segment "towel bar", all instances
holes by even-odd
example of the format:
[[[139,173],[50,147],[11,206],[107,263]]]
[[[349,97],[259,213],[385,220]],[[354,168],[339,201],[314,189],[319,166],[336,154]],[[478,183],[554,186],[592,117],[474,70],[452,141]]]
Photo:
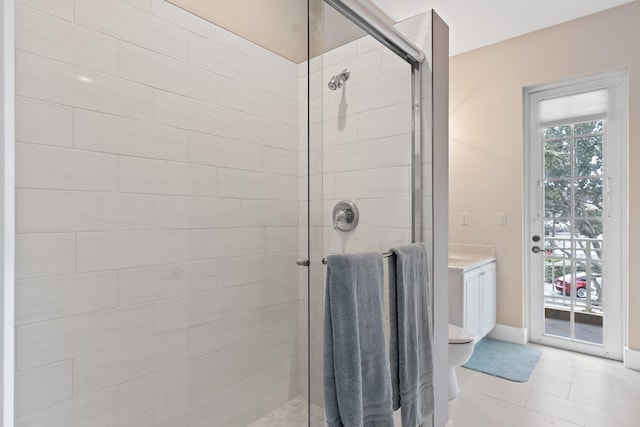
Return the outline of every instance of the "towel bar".
[[[393,252],[389,251],[385,252],[382,254],[383,258],[387,258],[393,256],[394,254]],[[322,264],[327,264],[327,258],[323,258],[322,260]]]

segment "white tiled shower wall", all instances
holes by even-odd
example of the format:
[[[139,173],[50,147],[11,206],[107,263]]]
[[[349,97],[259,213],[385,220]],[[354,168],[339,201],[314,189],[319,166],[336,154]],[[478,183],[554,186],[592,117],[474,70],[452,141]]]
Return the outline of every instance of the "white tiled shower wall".
[[[17,274],[16,293],[17,353],[16,426],[243,426],[298,395],[298,272],[295,263],[298,246],[298,66],[161,0],[17,0]]]

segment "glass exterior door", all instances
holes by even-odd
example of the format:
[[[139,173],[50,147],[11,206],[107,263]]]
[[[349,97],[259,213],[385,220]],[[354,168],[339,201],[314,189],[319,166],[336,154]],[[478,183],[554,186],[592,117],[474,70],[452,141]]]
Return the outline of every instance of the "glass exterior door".
[[[623,313],[624,229],[624,132],[621,96],[623,83],[622,75],[613,73],[607,76],[564,83],[538,90],[531,90],[527,95],[528,119],[527,186],[528,194],[526,211],[529,295],[530,299],[530,336],[532,341],[616,359],[622,357]]]

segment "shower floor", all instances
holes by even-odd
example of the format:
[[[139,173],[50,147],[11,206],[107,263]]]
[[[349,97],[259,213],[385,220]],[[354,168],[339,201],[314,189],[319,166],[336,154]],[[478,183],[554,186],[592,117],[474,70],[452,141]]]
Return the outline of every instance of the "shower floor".
[[[303,427],[308,425],[308,402],[300,397],[293,399],[261,418],[250,424],[249,427]],[[312,415],[311,426],[325,426],[322,409],[315,406],[312,410]]]
[[[310,426],[308,423],[307,409],[307,401],[299,397],[291,400],[275,410],[250,424],[248,427],[304,427],[308,426],[313,427],[326,427],[324,416],[323,408],[312,404],[312,413]],[[398,426],[402,425],[400,415],[400,411],[396,411],[394,415],[394,424]]]

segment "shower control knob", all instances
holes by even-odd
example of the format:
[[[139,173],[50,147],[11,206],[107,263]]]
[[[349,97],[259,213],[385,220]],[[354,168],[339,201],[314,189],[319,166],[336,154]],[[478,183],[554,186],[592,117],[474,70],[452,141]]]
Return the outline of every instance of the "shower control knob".
[[[354,202],[347,200],[339,201],[334,208],[332,216],[334,228],[339,231],[346,232],[354,230],[358,224],[359,218],[359,212],[357,207]]]

